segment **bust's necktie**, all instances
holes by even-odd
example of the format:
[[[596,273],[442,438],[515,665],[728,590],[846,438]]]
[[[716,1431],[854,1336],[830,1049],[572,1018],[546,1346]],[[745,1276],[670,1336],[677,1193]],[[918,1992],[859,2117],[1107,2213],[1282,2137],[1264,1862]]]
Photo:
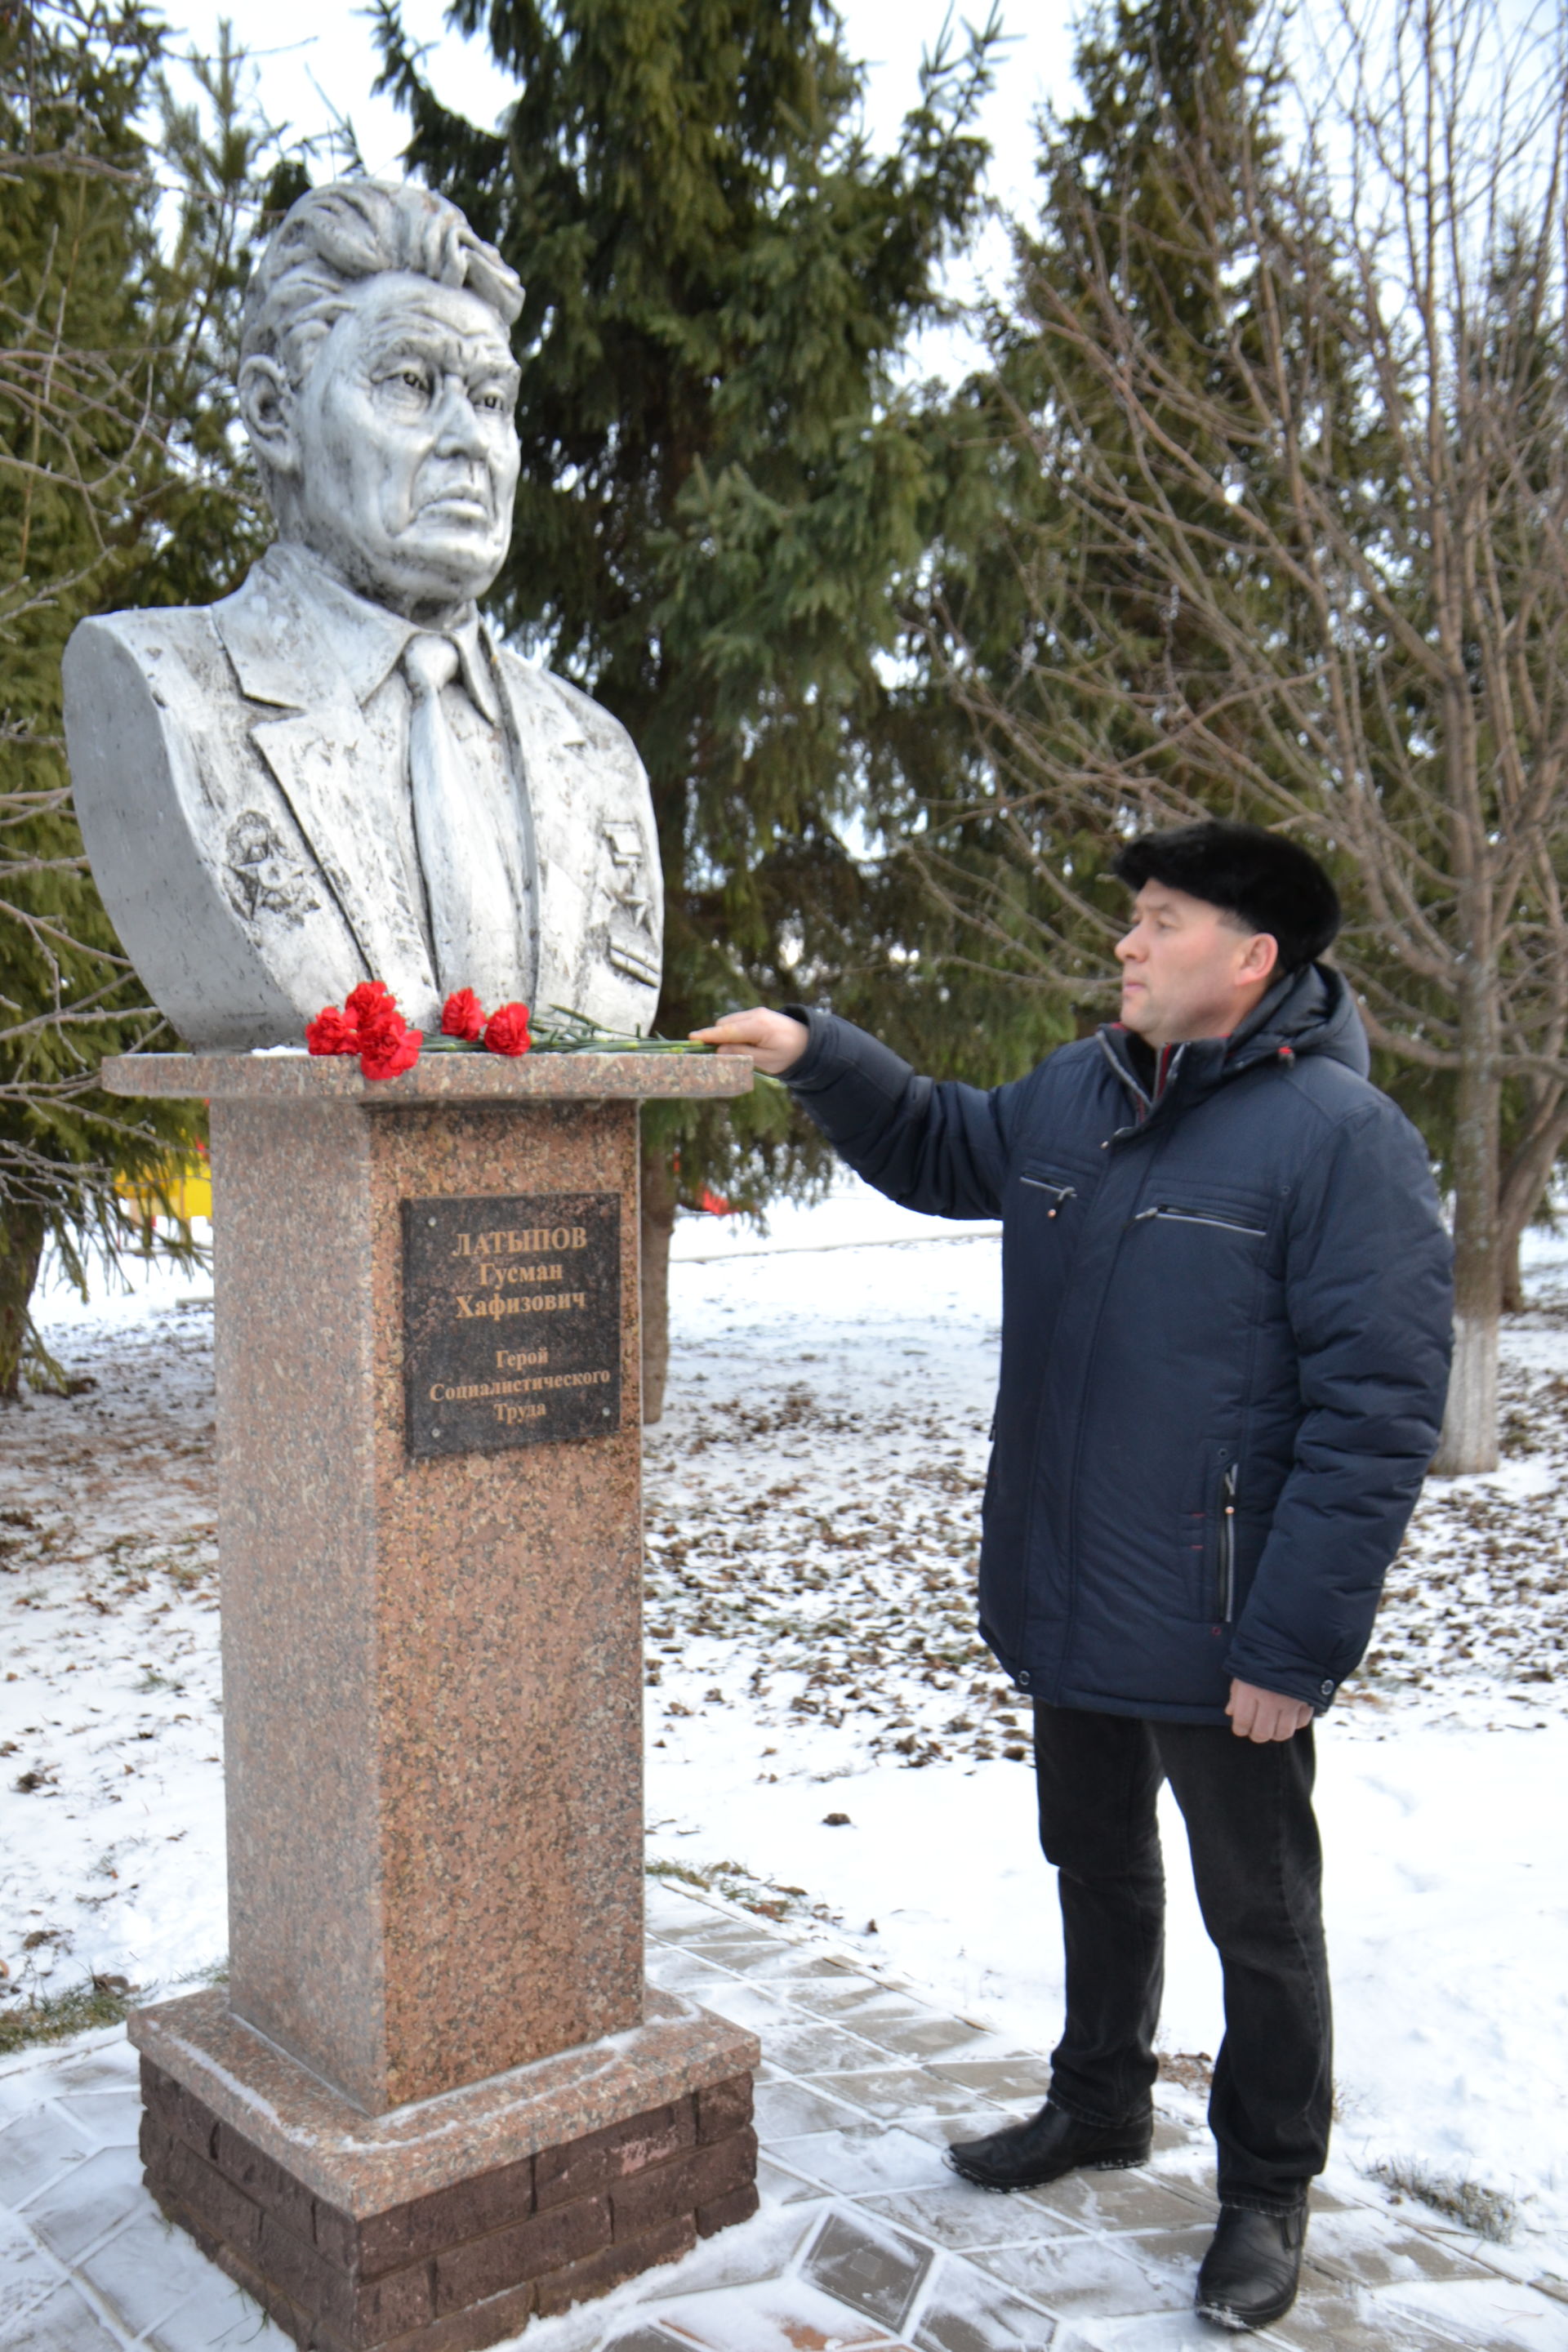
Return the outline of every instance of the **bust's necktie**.
[[[458,649],[444,636],[421,635],[410,639],[402,659],[410,691],[409,769],[416,835],[426,887],[437,981],[443,993],[471,986],[489,1008],[512,991],[517,963],[519,918],[492,813],[486,805],[442,708],[442,690],[459,674]]]

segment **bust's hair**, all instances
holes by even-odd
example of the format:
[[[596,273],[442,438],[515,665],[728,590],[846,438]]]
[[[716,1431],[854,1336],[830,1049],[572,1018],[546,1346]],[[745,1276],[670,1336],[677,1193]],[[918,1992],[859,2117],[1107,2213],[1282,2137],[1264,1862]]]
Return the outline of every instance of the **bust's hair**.
[[[310,190],[293,204],[268,243],[247,291],[241,324],[240,362],[258,355],[274,359],[296,386],[304,382],[318,347],[346,306],[347,290],[356,282],[385,271],[408,271],[450,288],[466,288],[491,308],[509,328],[522,308],[522,284],[496,249],[478,237],[457,205],[415,183],[394,185],[361,179]]]

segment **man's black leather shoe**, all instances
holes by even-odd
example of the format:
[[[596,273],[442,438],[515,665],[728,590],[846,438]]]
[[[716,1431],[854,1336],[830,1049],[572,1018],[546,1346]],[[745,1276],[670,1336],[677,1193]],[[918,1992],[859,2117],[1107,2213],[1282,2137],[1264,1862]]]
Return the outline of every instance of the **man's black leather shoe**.
[[[1264,2326],[1281,2317],[1292,2306],[1297,2295],[1306,2229],[1306,2205],[1287,2212],[1263,2212],[1223,2205],[1215,2236],[1200,2269],[1195,2299],[1198,2315],[1215,2326],[1238,2332]]]
[[[1048,2103],[1033,2118],[979,2139],[950,2145],[946,2161],[962,2178],[981,2188],[1006,2192],[1042,2185],[1079,2168],[1111,2169],[1131,2168],[1148,2161],[1153,2128],[1149,2116],[1118,2126],[1091,2125]]]

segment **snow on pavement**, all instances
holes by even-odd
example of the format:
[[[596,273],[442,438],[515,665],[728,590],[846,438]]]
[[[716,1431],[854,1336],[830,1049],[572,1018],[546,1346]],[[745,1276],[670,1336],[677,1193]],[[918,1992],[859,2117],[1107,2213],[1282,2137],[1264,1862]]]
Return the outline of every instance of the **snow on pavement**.
[[[691,1220],[676,1236],[671,1411],[648,1441],[647,1792],[650,1866],[718,1889],[1040,2049],[1055,2037],[1062,1983],[1051,1876],[1035,1849],[1026,1708],[973,1637],[973,1578],[998,1337],[995,1232],[913,1218],[849,1183],[817,1209],[779,1212],[766,1239],[721,1220]],[[1521,2263],[1568,2276],[1568,1845],[1561,1829],[1567,1780],[1568,1247],[1544,1244],[1531,1266],[1531,1307],[1507,1334],[1504,1468],[1493,1478],[1433,1483],[1394,1574],[1368,1666],[1319,1733],[1338,2038],[1339,2161],[1415,2158],[1523,2200]],[[15,1990],[108,1971],[165,1986],[218,1964],[224,1948],[223,1839],[212,1507],[210,1325],[199,1282],[154,1276],[132,1297],[83,1308],[50,1298],[49,1343],[95,1390],[0,1414],[0,1609],[7,1649],[0,1693],[0,1953]],[[1220,2031],[1217,1969],[1191,1897],[1179,1822],[1169,1816],[1170,1969],[1163,2037],[1176,2081],[1199,2081]]]

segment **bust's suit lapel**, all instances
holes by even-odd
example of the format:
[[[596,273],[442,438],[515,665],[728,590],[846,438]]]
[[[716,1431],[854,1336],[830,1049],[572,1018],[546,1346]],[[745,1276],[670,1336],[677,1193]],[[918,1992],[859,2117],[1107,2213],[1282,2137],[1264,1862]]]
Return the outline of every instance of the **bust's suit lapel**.
[[[492,675],[500,691],[515,756],[534,946],[533,1004],[542,1017],[552,1006],[574,1006],[576,969],[569,949],[582,941],[587,919],[587,893],[570,853],[572,798],[559,790],[540,791],[538,780],[559,774],[563,750],[562,730],[533,675],[522,664],[500,658],[486,632]]]
[[[640,762],[623,730],[605,712],[563,682],[507,656],[493,663],[519,759],[531,838],[537,963],[534,1002],[542,1016],[555,1006],[574,1008],[615,1028],[646,1030],[652,1023],[659,988],[660,876],[647,812],[647,791]]]
[[[387,782],[377,771],[377,750],[354,689],[356,681],[338,655],[342,644],[289,582],[263,560],[239,592],[214,609],[214,617],[246,698],[287,713],[251,727],[252,741],[275,777],[331,889],[370,975],[385,981],[411,1021],[425,1021],[439,1000],[421,928],[379,816]]]
[[[363,793],[368,732],[357,706],[338,707],[259,723],[252,729],[252,739],[276,777],[354,936],[371,975],[385,981],[411,1019],[420,1000],[436,998],[436,985],[423,938],[373,814],[365,809]]]

